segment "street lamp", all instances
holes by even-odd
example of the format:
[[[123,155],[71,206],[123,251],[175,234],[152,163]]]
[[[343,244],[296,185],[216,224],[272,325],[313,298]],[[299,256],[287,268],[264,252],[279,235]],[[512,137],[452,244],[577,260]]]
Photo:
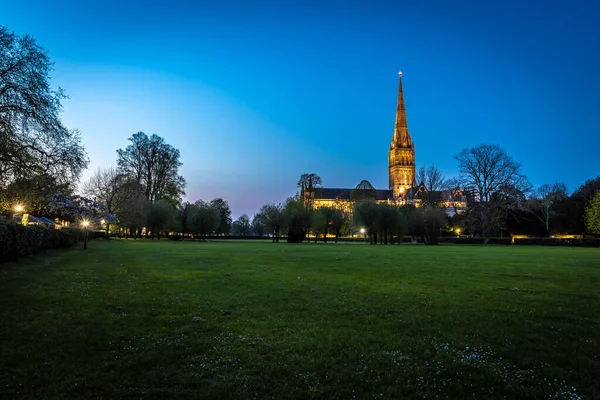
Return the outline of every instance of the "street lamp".
[[[461,232],[461,229],[460,228],[456,228],[455,231],[457,235],[457,237],[459,237]]]
[[[361,234],[363,234],[363,241],[366,241],[365,228],[361,228],[360,231]]]
[[[84,227],[85,232],[84,243],[84,250],[86,250],[88,245],[88,231],[89,221],[87,220],[83,220],[82,224]]]
[[[17,204],[14,208],[15,212],[15,215],[21,215],[21,224],[26,225],[27,225],[28,221],[28,215],[24,213],[24,208],[21,204]]]

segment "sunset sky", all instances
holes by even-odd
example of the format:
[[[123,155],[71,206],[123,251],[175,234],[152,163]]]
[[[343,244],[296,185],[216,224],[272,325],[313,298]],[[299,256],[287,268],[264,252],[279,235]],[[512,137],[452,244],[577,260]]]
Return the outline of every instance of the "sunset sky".
[[[52,1],[4,0],[0,12],[0,23],[20,34],[31,33],[55,63],[51,83],[64,88],[70,99],[64,101],[63,120],[68,127],[80,129],[91,161],[84,180],[98,167],[116,165],[116,149],[126,147],[128,138],[137,131],[155,133],[180,150],[188,201],[221,197],[229,201],[235,218],[242,213],[254,214],[263,203],[282,201],[295,193],[299,174],[314,172],[321,176],[326,187],[353,187],[364,178],[380,189],[387,188],[387,152],[393,132],[398,73],[401,68],[409,128],[415,144],[417,166],[434,163],[452,177],[458,172],[453,155],[465,147],[485,143],[498,144],[523,165],[523,170],[534,185],[563,180],[572,191],[587,179],[600,175],[600,7],[596,1],[546,1],[543,8],[536,2],[512,1],[346,1],[342,2],[232,1]]]

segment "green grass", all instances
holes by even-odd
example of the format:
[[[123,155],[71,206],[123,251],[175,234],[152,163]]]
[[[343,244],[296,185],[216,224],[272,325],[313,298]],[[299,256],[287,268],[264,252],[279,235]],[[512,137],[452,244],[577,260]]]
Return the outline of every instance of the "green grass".
[[[600,399],[600,249],[481,246],[370,246],[358,244],[294,245],[257,242],[220,242],[92,241],[88,250],[54,251],[14,264],[0,266],[0,398],[209,399],[317,398],[326,399],[471,398],[478,399],[525,398]]]

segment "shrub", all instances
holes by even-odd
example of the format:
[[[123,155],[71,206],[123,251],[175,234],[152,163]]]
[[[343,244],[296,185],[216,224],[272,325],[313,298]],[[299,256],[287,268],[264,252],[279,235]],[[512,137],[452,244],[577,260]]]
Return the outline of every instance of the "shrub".
[[[78,242],[84,236],[80,229],[64,228],[59,230],[49,229],[41,226],[33,225],[25,226],[15,223],[9,222],[7,223],[0,223],[0,263],[17,260],[18,258],[37,253],[45,249],[54,248],[65,248],[70,247]]]
[[[461,238],[453,237],[440,237],[440,243],[468,244],[484,244],[485,242],[483,237],[459,237]],[[488,239],[488,244],[494,244],[511,245],[511,238],[506,238],[492,237]]]
[[[561,239],[555,238],[520,238],[518,239],[514,239],[515,244],[522,245],[530,245],[553,246],[562,246],[585,247],[600,247],[600,238],[586,238],[582,239],[566,238]]]

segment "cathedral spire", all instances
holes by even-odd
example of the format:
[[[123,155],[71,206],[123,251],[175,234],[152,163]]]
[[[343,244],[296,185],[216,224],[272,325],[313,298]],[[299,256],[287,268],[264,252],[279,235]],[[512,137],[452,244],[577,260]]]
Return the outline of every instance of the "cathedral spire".
[[[396,117],[393,139],[390,148],[413,148],[413,143],[408,131],[406,113],[403,93],[402,84],[402,73],[400,70],[399,75],[399,83],[397,104]]]

